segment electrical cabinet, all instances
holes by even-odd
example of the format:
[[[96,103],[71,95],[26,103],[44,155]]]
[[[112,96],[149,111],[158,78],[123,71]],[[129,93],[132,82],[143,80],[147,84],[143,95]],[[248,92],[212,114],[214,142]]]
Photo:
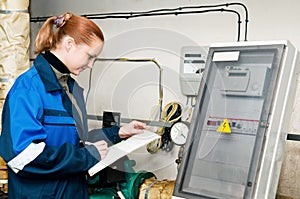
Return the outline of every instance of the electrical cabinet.
[[[263,42],[241,42],[214,44],[210,46],[203,76],[200,84],[199,91],[187,141],[185,145],[185,150],[178,174],[174,191],[174,196],[191,199],[206,198],[221,198],[232,199],[253,198],[262,199],[275,198],[286,137],[296,89],[296,74],[300,72],[297,62],[298,52],[289,41],[265,41]]]

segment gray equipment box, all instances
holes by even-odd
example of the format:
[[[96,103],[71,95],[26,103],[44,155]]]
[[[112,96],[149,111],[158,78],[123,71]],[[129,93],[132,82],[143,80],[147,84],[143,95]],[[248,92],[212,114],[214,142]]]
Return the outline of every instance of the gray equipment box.
[[[181,50],[180,71],[180,84],[182,93],[187,96],[197,96],[198,94],[199,87],[204,69],[205,65],[205,60],[206,62],[208,48],[204,46],[184,46]]]
[[[282,161],[282,157],[296,90],[296,75],[299,71],[299,67],[296,63],[298,52],[288,41],[267,41],[263,42],[240,42],[210,45],[203,77],[200,87],[182,162],[180,166],[173,195],[190,199],[207,198],[223,198],[230,199],[255,198],[259,199],[275,197]]]

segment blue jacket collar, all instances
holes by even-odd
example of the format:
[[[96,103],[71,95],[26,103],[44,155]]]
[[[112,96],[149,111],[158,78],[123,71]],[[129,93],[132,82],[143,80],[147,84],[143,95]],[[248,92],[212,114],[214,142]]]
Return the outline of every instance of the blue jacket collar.
[[[36,58],[34,62],[34,66],[38,72],[45,87],[48,92],[54,91],[61,90],[63,89],[58,80],[55,74],[50,65],[47,61],[43,56],[44,55],[39,54]]]
[[[59,90],[63,90],[63,89],[56,76],[49,63],[43,56],[44,55],[39,54],[35,60],[34,63],[34,65],[40,76],[43,83],[45,87],[47,92],[55,91]],[[69,88],[72,93],[75,82],[75,81],[71,76],[68,81]]]
[[[44,55],[39,54],[36,58],[34,62],[34,66],[39,74],[47,92],[56,91],[62,90],[61,91],[63,104],[69,114],[74,117],[75,120],[77,124],[80,124],[77,126],[79,133],[80,137],[84,137],[84,132],[86,132],[82,129],[87,129],[87,125],[86,120],[85,118],[83,124],[80,118],[79,114],[73,106],[71,101],[62,87],[59,82],[55,74],[50,65],[47,61],[43,56]],[[78,105],[83,112],[83,117],[86,118],[86,113],[85,104],[83,96],[83,89],[76,83],[74,79],[70,77],[68,80],[68,84],[71,92],[72,92],[75,97],[77,101]]]

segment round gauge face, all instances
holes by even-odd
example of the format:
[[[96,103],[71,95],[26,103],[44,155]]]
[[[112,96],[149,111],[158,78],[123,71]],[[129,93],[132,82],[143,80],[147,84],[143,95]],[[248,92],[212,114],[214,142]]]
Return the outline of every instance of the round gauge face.
[[[184,145],[186,142],[189,129],[188,124],[187,124],[183,122],[176,122],[171,128],[170,132],[171,138],[174,143],[178,145]]]

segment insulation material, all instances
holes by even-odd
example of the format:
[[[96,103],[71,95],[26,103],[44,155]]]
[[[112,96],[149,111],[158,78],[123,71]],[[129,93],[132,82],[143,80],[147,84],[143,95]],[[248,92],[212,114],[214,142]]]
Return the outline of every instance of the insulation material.
[[[29,1],[19,0],[0,0],[0,62],[0,100],[2,101],[5,97],[8,91],[13,83],[15,78],[29,68],[30,64],[29,59],[30,27],[30,19],[28,11]],[[2,102],[1,105],[2,108]]]
[[[0,184],[0,189],[3,193],[7,194],[8,192],[8,184],[7,183],[5,184]]]
[[[30,33],[29,35],[30,27],[30,19],[28,11],[29,0],[0,0],[0,110],[2,113],[2,108],[4,104],[5,98],[15,79],[22,73],[29,68],[29,55]],[[0,177],[1,183],[7,179],[8,179],[7,168],[5,161],[0,157]],[[0,186],[0,190],[5,193],[9,192],[8,191],[6,182]]]
[[[12,11],[25,11],[27,12],[29,4],[29,0],[0,0],[0,10],[7,11],[7,10]]]
[[[2,66],[0,66],[0,97],[0,108],[2,108],[4,104],[5,96],[6,98],[7,93],[12,85],[14,81],[16,76],[14,75],[5,73]],[[0,60],[0,65],[1,63],[1,58]]]
[[[165,180],[160,181],[158,180],[154,177],[148,179],[147,178],[141,186],[140,185],[139,199],[171,199],[175,184],[175,181]]]
[[[0,179],[3,179],[3,177],[1,174],[1,170],[6,169],[7,169],[7,167],[5,162],[0,156]],[[3,176],[5,177],[6,177],[8,176]]]
[[[13,12],[8,14],[0,14],[0,58],[1,68],[3,68],[3,71],[1,71],[1,74],[6,73],[5,74],[17,76],[29,68],[29,43],[30,39],[29,34],[29,15],[30,14],[26,13]]]
[[[1,181],[0,186],[0,191],[5,192],[3,193],[8,193],[8,184],[6,183],[2,183],[3,181],[5,182],[8,178],[7,166],[4,160],[0,157],[0,183]]]

